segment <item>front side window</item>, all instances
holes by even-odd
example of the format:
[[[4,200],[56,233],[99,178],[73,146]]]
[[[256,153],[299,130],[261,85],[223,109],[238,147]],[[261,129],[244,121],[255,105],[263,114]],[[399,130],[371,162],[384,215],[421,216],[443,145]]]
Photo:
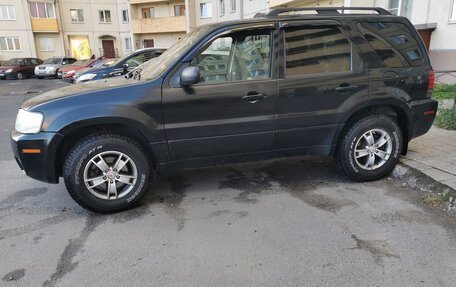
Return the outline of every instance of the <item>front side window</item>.
[[[16,15],[15,6],[9,5],[1,5],[0,8],[0,20],[16,20]]]
[[[212,3],[208,2],[206,3],[201,3],[200,6],[200,12],[201,18],[211,18],[212,16]]]
[[[141,54],[134,56],[127,60],[126,63],[129,67],[130,68],[134,68],[146,62],[146,59],[145,54]]]
[[[21,49],[20,42],[18,37],[0,37],[0,50],[3,51],[20,51]]]
[[[198,66],[200,70],[202,83],[216,83],[234,81],[242,81],[264,79],[270,78],[271,56],[271,40],[270,31],[251,31],[235,33],[220,37],[215,40],[194,58],[190,61],[192,66]]]
[[[423,64],[424,58],[418,43],[415,38],[411,33],[407,26],[401,23],[393,22],[365,22],[356,24],[369,44],[374,50],[385,66],[396,68],[410,66],[420,66]]]
[[[329,27],[289,27],[285,29],[286,63],[285,76],[299,75],[349,71],[351,70],[351,45],[339,28],[334,26]]]
[[[29,2],[30,12],[31,10],[31,16],[34,18],[55,18],[55,10],[54,3],[47,3],[33,2]]]
[[[125,23],[129,23],[129,17],[128,10],[122,10],[122,22]]]
[[[111,14],[110,10],[99,10],[99,22],[102,23],[111,23]]]
[[[40,46],[40,50],[42,51],[49,52],[54,51],[54,39],[52,38],[47,37],[43,37],[39,39]]]
[[[70,10],[71,18],[72,23],[82,23],[84,22],[84,18],[83,9],[72,9]]]

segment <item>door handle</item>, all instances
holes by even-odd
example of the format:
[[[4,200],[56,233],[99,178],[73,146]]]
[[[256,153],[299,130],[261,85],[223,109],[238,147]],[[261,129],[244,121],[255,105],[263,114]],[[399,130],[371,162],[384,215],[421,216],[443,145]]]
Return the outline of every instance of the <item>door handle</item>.
[[[244,100],[246,100],[250,102],[251,103],[255,103],[259,101],[260,100],[267,98],[267,95],[262,94],[255,92],[250,92],[241,98]]]
[[[334,90],[337,92],[342,92],[340,93],[345,92],[352,91],[358,89],[358,86],[356,85],[343,84],[341,85]]]

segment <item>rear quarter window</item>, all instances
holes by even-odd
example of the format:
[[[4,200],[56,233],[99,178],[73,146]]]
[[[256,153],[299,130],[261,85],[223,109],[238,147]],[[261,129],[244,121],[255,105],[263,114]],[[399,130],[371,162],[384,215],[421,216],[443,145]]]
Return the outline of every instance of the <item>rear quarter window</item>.
[[[406,25],[397,22],[378,21],[374,22],[361,22],[356,25],[360,31],[379,57],[385,66],[394,68],[407,67],[415,67],[424,65],[424,53],[421,49],[414,35]]]

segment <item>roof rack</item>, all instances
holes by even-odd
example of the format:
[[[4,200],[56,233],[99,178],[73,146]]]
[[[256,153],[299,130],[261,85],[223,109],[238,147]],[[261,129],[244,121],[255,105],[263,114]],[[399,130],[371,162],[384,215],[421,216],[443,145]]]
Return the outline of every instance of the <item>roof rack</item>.
[[[342,15],[339,12],[340,9],[344,15],[344,11],[349,10],[373,11],[376,11],[380,15],[393,15],[383,8],[375,7],[370,8],[366,7],[317,7],[313,8],[280,8],[272,10],[266,14],[258,15],[258,16],[263,17],[275,17],[281,14],[289,12],[310,11],[315,11],[319,14],[326,15]]]

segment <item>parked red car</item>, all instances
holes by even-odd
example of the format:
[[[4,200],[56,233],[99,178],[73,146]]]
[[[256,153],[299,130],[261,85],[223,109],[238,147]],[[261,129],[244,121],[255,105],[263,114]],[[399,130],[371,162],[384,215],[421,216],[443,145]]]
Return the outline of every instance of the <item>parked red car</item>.
[[[57,73],[57,77],[61,79],[64,79],[72,81],[76,71],[86,68],[90,67],[97,61],[99,61],[96,59],[91,59],[87,60],[79,60],[73,64],[68,66],[64,66],[64,67],[58,69]]]
[[[26,77],[30,77],[34,76],[34,70],[36,66],[42,64],[43,62],[42,60],[35,58],[14,58],[7,61],[0,66],[0,79],[22,79]]]

